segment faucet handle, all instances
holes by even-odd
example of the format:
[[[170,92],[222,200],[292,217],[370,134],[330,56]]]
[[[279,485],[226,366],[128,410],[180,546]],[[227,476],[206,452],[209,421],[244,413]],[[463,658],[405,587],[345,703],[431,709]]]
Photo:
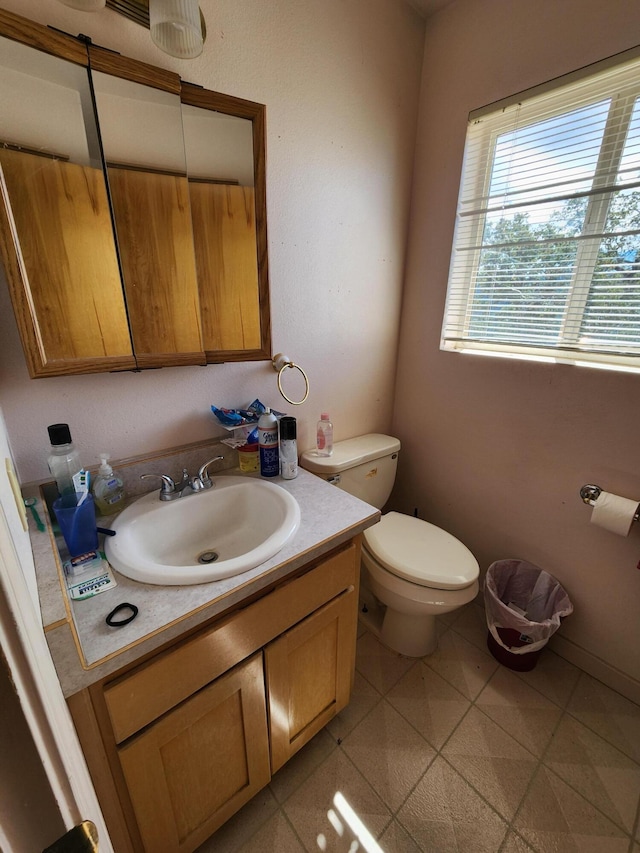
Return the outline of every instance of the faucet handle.
[[[202,487],[206,489],[212,487],[213,483],[208,474],[208,468],[214,461],[224,461],[224,455],[218,455],[204,463],[200,468],[198,472],[198,478],[202,484]]]
[[[176,489],[176,485],[173,479],[169,475],[150,473],[140,475],[140,479],[142,480],[150,478],[159,478],[162,482],[160,493],[160,500],[170,500],[175,493]]]

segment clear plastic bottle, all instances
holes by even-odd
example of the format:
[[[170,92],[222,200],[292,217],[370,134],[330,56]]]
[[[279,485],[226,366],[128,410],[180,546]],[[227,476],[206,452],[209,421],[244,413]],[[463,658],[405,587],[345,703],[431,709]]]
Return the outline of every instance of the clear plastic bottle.
[[[322,456],[331,456],[333,452],[333,426],[329,418],[329,413],[322,413],[321,418],[317,424],[317,440],[316,445],[317,451],[317,455]]]
[[[272,414],[270,409],[266,407],[258,422],[260,469],[261,476],[272,477],[276,476],[280,473],[279,454],[278,423],[277,418]]]
[[[280,419],[280,456],[281,476],[286,480],[297,478],[298,470],[297,431],[297,425],[295,417],[285,416]]]
[[[123,481],[108,463],[110,455],[106,453],[100,454],[101,464],[93,484],[92,490],[97,510],[102,515],[111,515],[119,511],[124,505],[125,494]]]
[[[68,424],[54,424],[47,427],[51,444],[51,449],[47,460],[50,472],[55,480],[61,497],[72,496],[75,500],[75,495],[78,490],[78,475],[82,470],[79,454],[72,442],[70,431]]]

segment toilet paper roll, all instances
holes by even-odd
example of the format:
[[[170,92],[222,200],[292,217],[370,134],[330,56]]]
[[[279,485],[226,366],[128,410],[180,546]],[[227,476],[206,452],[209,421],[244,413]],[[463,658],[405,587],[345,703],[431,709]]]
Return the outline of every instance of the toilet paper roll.
[[[627,536],[631,528],[635,515],[638,511],[639,502],[607,492],[602,491],[596,501],[591,516],[591,522],[613,533],[623,536]]]

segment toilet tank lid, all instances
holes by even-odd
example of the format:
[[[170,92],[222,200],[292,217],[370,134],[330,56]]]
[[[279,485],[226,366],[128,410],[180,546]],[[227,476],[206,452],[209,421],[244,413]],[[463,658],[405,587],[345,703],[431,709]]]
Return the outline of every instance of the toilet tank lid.
[[[302,467],[314,473],[321,474],[335,474],[358,465],[398,452],[401,446],[400,441],[396,438],[382,434],[373,433],[344,440],[334,444],[333,453],[330,457],[317,456],[315,449],[306,451],[300,456],[300,463]]]

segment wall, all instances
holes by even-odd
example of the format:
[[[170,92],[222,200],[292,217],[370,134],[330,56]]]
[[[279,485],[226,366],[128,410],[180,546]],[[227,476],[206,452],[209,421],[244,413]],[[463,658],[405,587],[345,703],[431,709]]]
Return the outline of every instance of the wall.
[[[299,443],[302,449],[315,444],[315,423],[321,410],[331,411],[337,439],[370,429],[388,429],[390,423],[411,176],[425,24],[413,9],[399,0],[270,0],[200,0],[209,33],[202,57],[188,62],[163,55],[150,41],[148,31],[107,9],[97,13],[78,12],[53,0],[0,0],[3,8],[72,33],[85,32],[95,42],[141,60],[178,72],[191,83],[267,104],[267,195],[273,350],[286,352],[307,371],[312,389],[308,401],[290,412],[299,418]],[[245,406],[257,396],[279,410],[289,408],[277,392],[276,376],[269,362],[175,368],[131,373],[29,380],[4,282],[0,282],[0,397],[19,474],[23,482],[46,476],[47,424],[67,421],[85,462],[93,465],[102,449],[120,458],[220,435],[209,405]],[[292,397],[301,390],[293,371],[287,371],[285,386]]]
[[[599,483],[605,490],[640,499],[640,376],[573,367],[485,358],[438,351],[468,111],[640,43],[640,17],[636,0],[536,0],[535,4],[505,0],[458,0],[427,22],[412,214],[393,427],[404,446],[394,500],[400,509],[414,511],[457,534],[477,556],[484,571],[493,560],[509,557],[527,559],[551,572],[566,586],[576,610],[561,628],[561,652],[640,700],[640,573],[635,569],[640,555],[640,525],[625,539],[589,525],[590,510],[580,501],[579,490],[584,483]]]

